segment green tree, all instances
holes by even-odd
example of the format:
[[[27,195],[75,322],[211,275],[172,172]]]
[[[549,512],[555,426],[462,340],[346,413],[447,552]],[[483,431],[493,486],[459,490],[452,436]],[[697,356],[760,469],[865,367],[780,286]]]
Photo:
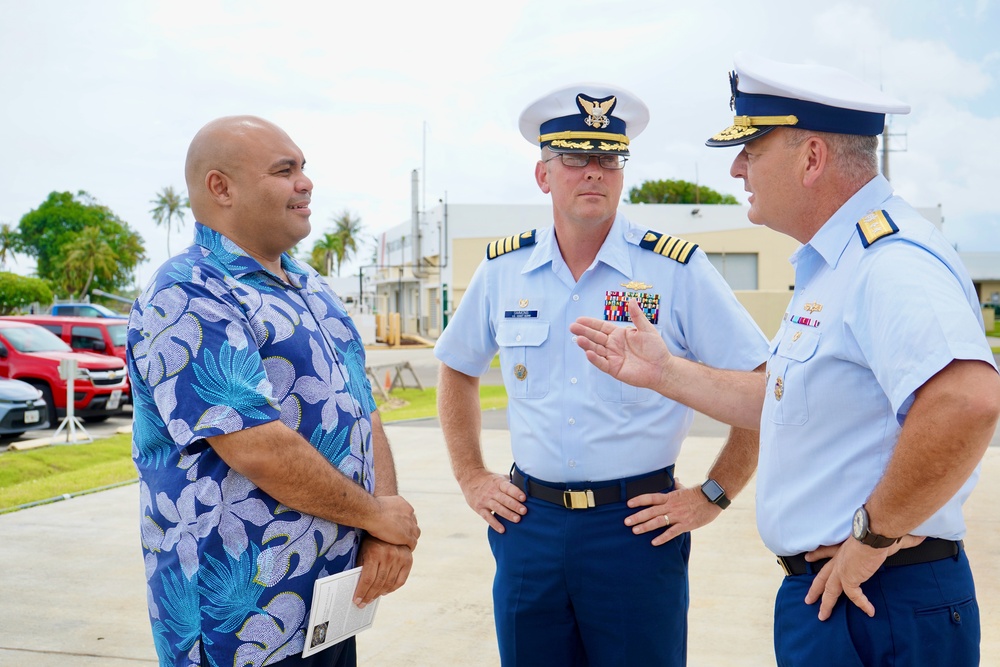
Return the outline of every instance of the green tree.
[[[0,272],[0,315],[8,315],[16,313],[34,303],[45,305],[52,303],[53,299],[52,291],[46,282],[38,278],[20,276],[9,272]]]
[[[88,227],[77,234],[67,252],[61,260],[61,266],[64,279],[63,285],[75,299],[80,299],[88,292],[95,277],[109,280],[114,274],[117,263],[117,257],[115,252],[103,237],[101,230],[95,227]]]
[[[174,190],[173,186],[166,186],[157,194],[155,199],[150,201],[155,206],[150,212],[156,225],[166,227],[167,235],[167,255],[171,257],[170,248],[170,233],[175,219],[178,230],[184,223],[184,208],[190,209],[190,200],[186,197],[182,197],[180,193]]]
[[[739,201],[732,195],[720,193],[708,187],[681,180],[669,180],[645,181],[638,187],[634,187],[629,190],[629,203],[636,203],[703,204],[739,205]]]
[[[75,291],[73,283],[63,272],[64,259],[78,240],[78,236],[85,228],[96,228],[115,256],[114,272],[109,275],[96,270],[90,287],[113,293],[126,289],[132,284],[136,267],[147,258],[141,236],[107,207],[99,203],[88,193],[81,191],[74,195],[68,192],[52,192],[39,207],[22,216],[18,228],[18,251],[35,259],[38,278],[50,280],[59,296],[67,296]]]
[[[341,238],[328,230],[320,238],[315,241],[309,258],[308,263],[322,275],[329,276],[332,274],[332,268],[335,260],[343,254],[343,243]]]
[[[340,248],[336,255],[336,261],[337,275],[340,276],[341,267],[344,262],[351,260],[358,250],[358,242],[363,226],[360,218],[354,217],[348,209],[344,209],[340,214],[331,218],[331,222],[336,224],[332,234],[340,240]]]

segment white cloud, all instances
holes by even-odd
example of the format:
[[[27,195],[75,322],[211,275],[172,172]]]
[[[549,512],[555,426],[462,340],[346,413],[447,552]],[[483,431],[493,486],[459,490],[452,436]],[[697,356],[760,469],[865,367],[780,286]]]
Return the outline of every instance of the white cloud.
[[[349,207],[375,232],[409,219],[411,170],[422,169],[421,199],[472,203],[545,201],[531,177],[536,151],[517,134],[516,119],[525,104],[547,90],[577,80],[609,80],[639,93],[653,111],[650,126],[636,141],[626,175],[626,188],[648,179],[684,178],[742,197],[742,186],[727,175],[734,150],[707,149],[702,142],[729,122],[727,74],[735,51],[748,49],[779,60],[808,60],[841,66],[913,105],[913,114],[893,119],[893,129],[907,134],[907,152],[892,154],[894,184],[917,205],[942,203],[948,230],[977,233],[985,216],[1000,219],[1000,202],[989,193],[998,175],[989,130],[998,124],[997,48],[986,24],[996,16],[996,5],[983,1],[939,4],[926,24],[915,24],[911,2],[839,2],[813,11],[792,0],[775,0],[764,13],[732,0],[683,6],[653,0],[512,2],[487,7],[460,1],[334,3],[213,0],[166,2],[43,0],[27,4],[0,0],[0,141],[6,155],[0,168],[0,221],[15,222],[54,190],[87,190],[144,234],[152,261],[139,272],[142,282],[165,257],[163,233],[149,221],[149,200],[165,185],[183,186],[183,160],[190,137],[208,120],[226,114],[255,112],[283,126],[305,151],[314,183],[314,236],[319,234],[331,216]],[[1000,238],[988,235],[976,242],[1000,249]]]

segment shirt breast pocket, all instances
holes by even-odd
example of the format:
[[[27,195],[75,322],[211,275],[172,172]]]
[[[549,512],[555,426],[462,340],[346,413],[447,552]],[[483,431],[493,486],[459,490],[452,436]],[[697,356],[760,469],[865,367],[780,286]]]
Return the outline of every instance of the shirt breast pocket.
[[[771,421],[778,424],[801,425],[808,421],[808,382],[807,363],[816,353],[820,339],[819,332],[796,330],[787,326],[768,364],[767,399],[771,406],[770,415]]]
[[[590,370],[595,380],[596,391],[600,399],[612,403],[638,403],[649,399],[653,394],[652,390],[637,387],[620,381],[592,366]],[[621,328],[629,328],[633,326],[631,322],[614,323]]]
[[[549,336],[549,322],[528,318],[501,321],[497,331],[497,342],[500,349],[500,362],[505,385],[510,396],[514,398],[542,398],[547,394],[549,386],[549,361],[545,344]]]

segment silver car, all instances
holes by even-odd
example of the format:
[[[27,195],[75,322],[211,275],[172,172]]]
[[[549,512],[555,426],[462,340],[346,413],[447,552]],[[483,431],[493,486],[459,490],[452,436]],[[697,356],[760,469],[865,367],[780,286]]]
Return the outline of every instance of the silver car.
[[[21,436],[26,431],[45,429],[49,427],[49,411],[41,392],[33,386],[23,381],[4,378],[0,378],[0,436],[5,438]]]

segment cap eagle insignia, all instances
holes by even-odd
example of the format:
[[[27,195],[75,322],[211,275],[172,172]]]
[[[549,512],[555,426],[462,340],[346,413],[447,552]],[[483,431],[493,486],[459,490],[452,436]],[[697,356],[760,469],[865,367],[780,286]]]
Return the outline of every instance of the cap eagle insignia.
[[[604,129],[610,124],[610,120],[607,115],[615,105],[617,98],[613,96],[603,101],[585,99],[583,96],[578,96],[578,103],[588,117],[584,120],[585,124],[596,129]]]

